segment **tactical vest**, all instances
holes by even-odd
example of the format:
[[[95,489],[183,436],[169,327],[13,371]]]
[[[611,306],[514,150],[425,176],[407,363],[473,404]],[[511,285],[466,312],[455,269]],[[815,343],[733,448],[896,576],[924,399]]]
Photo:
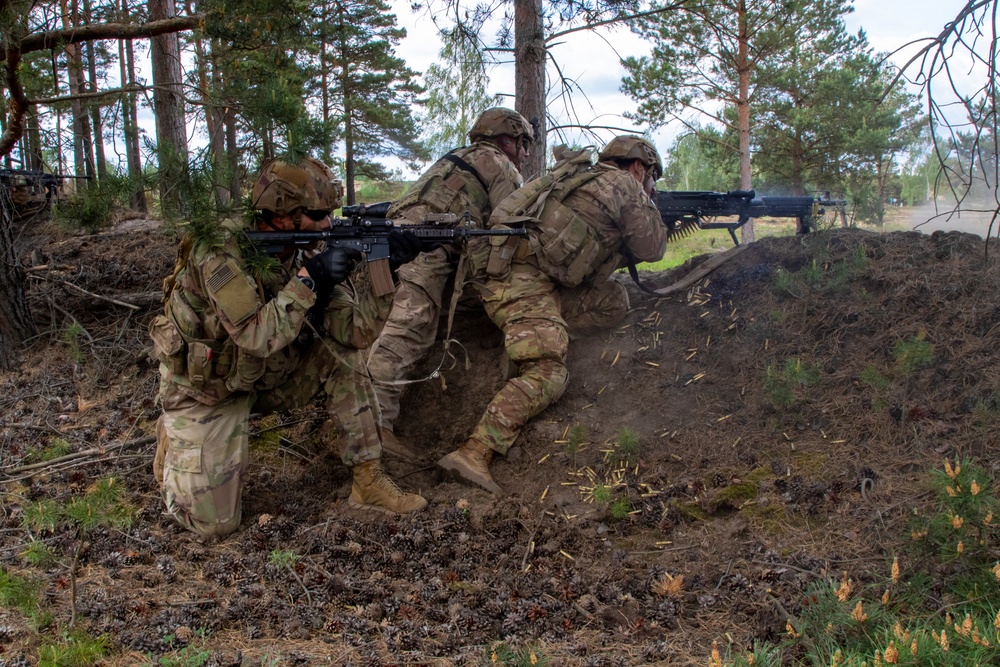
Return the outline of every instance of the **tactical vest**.
[[[493,222],[510,226],[522,226],[529,230],[528,243],[530,255],[517,248],[518,242],[496,237],[491,238],[491,253],[486,272],[498,279],[509,271],[511,260],[518,259],[535,265],[563,286],[575,287],[586,281],[597,282],[605,280],[618,264],[618,257],[612,250],[601,245],[593,225],[564,203],[567,196],[601,174],[603,169],[591,164],[592,149],[570,151],[558,146],[553,152],[564,156],[549,173],[529,183],[508,197],[494,214]]]
[[[418,205],[426,206],[429,213],[455,213],[461,215],[468,209],[473,220],[481,225],[490,210],[490,198],[487,183],[468,161],[480,146],[475,145],[456,149],[444,156],[431,166],[412,188],[391,206],[390,217],[405,212],[407,208]]]
[[[233,392],[251,390],[267,369],[267,361],[241,352],[229,337],[209,338],[204,326],[202,313],[207,303],[206,298],[177,286],[177,281],[197,252],[190,242],[182,242],[175,272],[164,284],[171,288],[166,297],[165,311],[150,322],[149,333],[153,343],[153,357],[160,362],[164,375],[184,393],[205,404],[214,405]],[[238,246],[233,234],[236,228],[233,224],[223,224],[226,233],[226,247],[229,252],[212,256],[200,267],[206,292],[211,293],[219,310],[233,323],[239,324],[255,314],[260,304],[258,293],[243,269],[232,257],[238,255]]]

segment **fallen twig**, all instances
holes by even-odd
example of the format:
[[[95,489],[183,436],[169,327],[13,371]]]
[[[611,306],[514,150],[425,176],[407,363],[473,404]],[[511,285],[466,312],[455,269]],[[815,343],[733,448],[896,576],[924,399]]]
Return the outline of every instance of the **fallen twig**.
[[[126,448],[155,442],[156,438],[152,436],[145,436],[125,442],[96,447],[54,458],[47,461],[30,464],[22,466],[2,469],[0,473],[10,476],[29,471],[33,471],[57,465],[65,462],[87,457],[104,455],[110,450]]]

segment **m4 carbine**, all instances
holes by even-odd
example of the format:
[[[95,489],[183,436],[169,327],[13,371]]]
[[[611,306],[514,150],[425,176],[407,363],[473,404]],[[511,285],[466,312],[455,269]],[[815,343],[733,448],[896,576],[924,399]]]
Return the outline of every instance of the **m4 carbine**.
[[[331,229],[321,231],[247,231],[247,236],[261,251],[276,254],[291,246],[308,248],[323,240],[327,245],[354,248],[364,253],[369,269],[373,292],[379,296],[391,293],[394,288],[389,262],[390,253],[389,236],[396,229],[416,236],[427,250],[477,236],[526,236],[526,230],[502,228],[487,230],[476,228],[469,215],[441,214],[427,216],[422,224],[399,224],[385,217],[391,202],[383,202],[379,204],[346,206],[342,209],[344,217],[331,217]]]
[[[735,244],[739,245],[734,232],[753,218],[768,217],[792,217],[798,220],[797,233],[804,234],[810,232],[816,218],[825,214],[825,207],[832,206],[842,209],[847,201],[831,199],[828,192],[823,197],[800,196],[766,196],[757,198],[754,190],[745,191],[736,190],[723,193],[707,191],[657,191],[656,204],[662,219],[669,231],[669,238],[675,238],[689,234],[698,229],[724,229],[728,231]],[[735,221],[721,222],[705,220],[705,218],[736,217]]]

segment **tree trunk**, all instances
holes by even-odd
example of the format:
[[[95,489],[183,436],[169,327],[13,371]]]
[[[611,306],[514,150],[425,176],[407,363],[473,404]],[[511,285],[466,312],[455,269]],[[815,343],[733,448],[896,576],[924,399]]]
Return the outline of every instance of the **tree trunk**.
[[[37,108],[32,104],[25,118],[26,129],[25,140],[25,151],[23,155],[24,165],[25,169],[40,170],[43,168],[43,157],[41,141],[41,135]]]
[[[345,94],[345,115],[344,128],[345,132],[344,136],[345,146],[345,179],[346,205],[353,205],[356,203],[355,190],[355,168],[353,128],[350,115],[350,108],[347,106]]]
[[[205,118],[208,133],[213,186],[217,205],[221,208],[227,205],[230,199],[226,174],[227,162],[225,158],[225,129],[220,109],[214,101],[209,81],[210,59],[210,49],[206,48],[205,37],[203,33],[195,33],[193,40],[195,49],[199,94]],[[220,73],[217,67],[212,67],[212,80],[214,84],[220,81]],[[188,13],[194,13],[194,7],[189,2]]]
[[[135,91],[124,94],[122,101],[122,108],[124,139],[128,172],[134,188],[131,198],[131,207],[144,215],[148,212],[142,167],[137,118],[137,100]],[[123,86],[133,88],[137,85],[135,73],[135,59],[132,39],[119,39],[119,57],[121,81]],[[128,16],[129,12],[128,0],[122,0],[122,16],[124,21]]]
[[[107,175],[106,159],[103,140],[103,125],[101,117],[101,104],[96,100],[91,103],[90,111],[93,133],[94,152],[96,161],[97,178],[102,179]],[[89,91],[95,94],[98,90],[97,79],[96,50],[93,41],[87,41],[87,51],[89,82]],[[87,26],[92,23],[90,0],[83,0],[84,19]]]
[[[154,104],[157,134],[157,147],[161,209],[166,214],[179,214],[182,210],[180,185],[185,177],[188,155],[179,40],[177,33],[168,33],[151,38],[150,52],[152,62],[154,89]],[[174,0],[149,0],[148,7],[151,21],[173,18],[175,14]]]
[[[749,87],[751,65],[749,59],[749,34],[746,4],[745,0],[741,0],[738,7],[738,53],[737,58],[738,92],[737,109],[738,123],[740,189],[749,191],[752,187],[751,160],[750,152]],[[751,218],[741,229],[741,240],[745,243],[750,243],[754,241],[754,222]]]
[[[224,112],[226,147],[225,156],[228,161],[228,170],[230,181],[229,190],[233,199],[239,200],[242,196],[239,161],[239,147],[237,141],[237,120],[235,110],[231,107],[225,107]]]
[[[36,333],[31,319],[25,296],[25,279],[15,251],[12,229],[13,212],[10,194],[4,186],[0,185],[0,370],[11,370],[17,363],[17,351],[25,340]]]
[[[90,121],[83,108],[83,102],[79,97],[84,91],[82,64],[77,44],[68,44],[63,48],[66,55],[68,85],[70,94],[73,98],[71,102],[73,143],[74,171],[75,176],[83,176],[92,174],[93,169],[87,169],[90,164],[87,158],[85,146],[85,142],[90,133]],[[70,9],[66,0],[61,0],[60,5],[63,25],[66,30],[76,27],[71,17]]]
[[[541,0],[514,0],[515,17],[515,109],[535,126],[536,140],[522,168],[522,174],[526,181],[543,173],[546,159],[546,127],[545,105],[546,81],[545,75],[546,55]]]

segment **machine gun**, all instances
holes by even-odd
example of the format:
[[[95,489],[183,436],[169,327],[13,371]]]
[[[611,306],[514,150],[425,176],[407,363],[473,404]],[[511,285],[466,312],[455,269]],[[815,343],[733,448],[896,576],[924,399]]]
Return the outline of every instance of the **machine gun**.
[[[799,196],[766,196],[757,198],[754,190],[745,191],[735,190],[724,193],[705,191],[657,191],[656,196],[656,205],[669,232],[668,238],[676,238],[688,235],[698,229],[724,229],[728,231],[735,244],[739,245],[735,232],[752,218],[767,217],[793,217],[798,219],[797,234],[809,233],[817,217],[825,214],[825,207],[834,206],[842,210],[847,201],[831,199],[828,191],[821,197]],[[706,222],[704,218],[737,217],[736,221],[722,222]]]
[[[371,205],[344,206],[342,210],[345,217],[331,218],[331,229],[322,231],[249,231],[245,234],[263,253],[276,254],[290,246],[308,248],[320,241],[325,241],[327,245],[354,248],[364,253],[368,266],[374,293],[379,296],[393,292],[393,281],[389,266],[390,249],[389,236],[395,230],[404,231],[413,235],[428,249],[478,236],[527,236],[526,230],[502,228],[486,230],[475,227],[468,212],[464,215],[442,214],[427,216],[422,224],[399,224],[386,217],[390,201]]]
[[[49,208],[58,195],[58,189],[66,178],[81,179],[90,179],[90,176],[76,176],[60,174],[54,174],[39,170],[2,168],[0,172],[0,186],[5,187],[10,194],[13,205],[16,220],[25,220],[44,210]]]

